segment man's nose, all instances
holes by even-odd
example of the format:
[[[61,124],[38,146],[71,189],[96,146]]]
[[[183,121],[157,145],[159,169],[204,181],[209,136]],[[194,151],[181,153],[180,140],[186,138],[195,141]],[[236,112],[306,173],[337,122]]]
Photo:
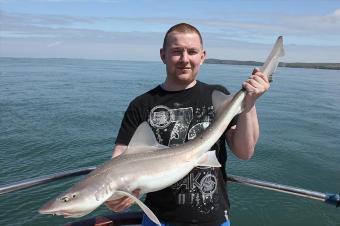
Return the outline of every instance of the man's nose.
[[[189,60],[189,55],[187,51],[183,51],[180,58],[181,62],[188,62]]]

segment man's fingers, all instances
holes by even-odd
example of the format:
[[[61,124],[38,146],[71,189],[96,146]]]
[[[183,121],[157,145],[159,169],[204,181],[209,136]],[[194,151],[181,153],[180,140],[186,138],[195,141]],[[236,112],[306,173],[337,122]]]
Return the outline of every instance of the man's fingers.
[[[260,81],[265,82],[267,82],[268,81],[267,76],[266,76],[262,73],[261,72],[256,74],[250,76],[250,77],[248,78],[253,79],[260,82]]]
[[[123,202],[127,199],[129,198],[125,196],[124,197],[117,199],[105,202],[111,205],[112,206],[117,205]]]
[[[267,76],[260,75],[262,76],[254,75],[256,76],[252,76],[251,80],[250,78],[250,83],[254,88],[259,89],[263,91],[266,91],[269,87],[269,83],[266,77]]]
[[[256,67],[253,71],[252,75],[244,82],[243,86],[247,91],[249,93],[253,93],[260,94],[268,90],[270,85],[269,84],[268,78],[257,68]]]
[[[126,196],[127,197],[118,198],[120,199],[105,202],[105,205],[110,209],[116,212],[119,212],[124,210],[132,205],[134,201],[128,197]]]
[[[261,78],[267,82],[268,82],[268,77],[261,72],[259,68],[254,68],[252,74],[252,75],[256,75],[261,77]]]
[[[253,69],[252,74],[257,74],[255,73],[260,72],[260,69],[256,67],[256,68]]]
[[[106,200],[105,204],[110,210],[117,212],[120,212],[130,207],[134,202],[134,200],[127,196],[125,196],[118,199],[107,201]],[[132,192],[134,196],[139,197],[140,195],[140,189],[137,189]]]
[[[127,201],[125,201],[124,202],[114,205],[109,204],[111,203],[105,203],[106,206],[110,209],[115,212],[120,212],[126,209],[131,206],[133,202]]]
[[[141,190],[139,189],[137,189],[132,192],[134,196],[135,195],[138,199],[139,198]]]
[[[126,203],[121,203],[118,205],[113,206],[107,205],[109,208],[110,209],[116,212],[120,212],[126,209],[131,206],[132,203],[128,203],[124,202]]]

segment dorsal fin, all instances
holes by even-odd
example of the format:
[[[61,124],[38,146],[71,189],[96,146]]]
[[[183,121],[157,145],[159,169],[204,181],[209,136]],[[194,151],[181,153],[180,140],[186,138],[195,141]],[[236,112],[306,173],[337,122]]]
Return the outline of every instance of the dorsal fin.
[[[150,150],[161,149],[166,148],[168,147],[160,144],[159,144],[151,128],[147,122],[145,121],[138,126],[128,145],[128,149],[136,149],[134,148],[139,147],[143,149],[148,148],[150,148]]]
[[[213,90],[212,95],[212,101],[214,108],[216,117],[218,117],[219,116],[222,109],[222,107],[230,103],[233,98],[233,95],[228,95],[218,90]]]

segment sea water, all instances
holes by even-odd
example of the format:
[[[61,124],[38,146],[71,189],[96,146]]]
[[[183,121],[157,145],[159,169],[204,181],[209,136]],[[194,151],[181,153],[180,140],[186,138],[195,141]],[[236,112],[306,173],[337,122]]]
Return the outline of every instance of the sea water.
[[[62,171],[101,164],[111,157],[115,139],[125,110],[134,97],[160,84],[165,79],[165,68],[161,62],[146,62],[63,59],[0,58],[0,186],[9,183]],[[324,192],[340,192],[340,72],[329,70],[278,68],[269,91],[263,95],[257,104],[261,133],[254,157],[248,161],[239,160],[228,150],[227,172],[231,174],[274,182]],[[233,225],[289,226],[300,225],[331,226],[340,224],[340,209],[317,201],[280,193],[229,183],[228,185],[231,202],[231,220]],[[79,177],[54,182],[0,196],[0,225],[61,225],[75,220],[58,216],[40,215],[37,210],[47,201],[67,189],[80,179]],[[239,90],[242,82],[248,77],[252,70],[252,66],[220,65],[212,65],[204,64],[198,79],[204,82],[224,85],[233,93]],[[97,215],[111,214],[105,207],[101,207],[82,219]]]

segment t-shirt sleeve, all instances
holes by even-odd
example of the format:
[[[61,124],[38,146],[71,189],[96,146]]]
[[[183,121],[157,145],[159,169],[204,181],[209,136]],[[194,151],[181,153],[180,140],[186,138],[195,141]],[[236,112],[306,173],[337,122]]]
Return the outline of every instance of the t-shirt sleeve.
[[[124,114],[124,115],[115,143],[116,144],[128,145],[134,133],[138,126],[142,123],[141,116],[136,105],[133,100],[129,105],[127,109]]]

